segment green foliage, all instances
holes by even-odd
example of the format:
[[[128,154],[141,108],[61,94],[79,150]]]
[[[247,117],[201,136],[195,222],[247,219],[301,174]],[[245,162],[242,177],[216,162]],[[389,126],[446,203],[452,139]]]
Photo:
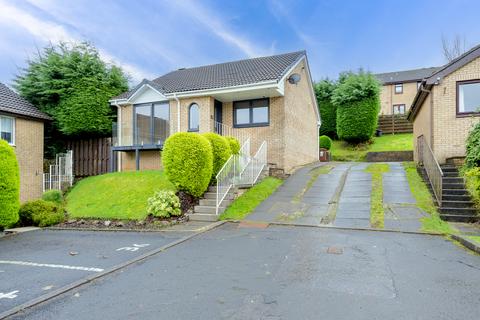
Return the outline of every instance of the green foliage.
[[[177,195],[172,191],[168,191],[162,190],[156,192],[153,196],[148,199],[147,212],[149,215],[153,215],[155,217],[168,218],[172,216],[177,216],[181,215],[180,201]]]
[[[54,190],[51,190],[44,192],[42,196],[42,200],[55,203],[56,204],[60,205],[62,204],[64,199],[61,191],[53,189]]]
[[[208,139],[201,135],[195,133],[183,132],[172,134],[166,141],[162,154],[162,161],[167,178],[175,185],[178,190],[182,190],[194,196],[199,197],[207,190],[213,171],[213,154],[212,147]]]
[[[224,137],[228,142],[230,147],[231,153],[232,154],[236,155],[237,153],[238,155],[241,147],[239,141],[235,138],[230,136],[226,136]]]
[[[41,200],[35,200],[24,203],[21,207],[19,211],[20,219],[20,224],[23,226],[34,226],[45,227],[60,223],[65,219],[64,211],[62,207],[57,205],[52,202]]]
[[[355,143],[367,141],[372,138],[377,126],[380,103],[379,95],[380,91],[380,85],[377,79],[371,74],[361,71],[357,74],[351,73],[346,75],[335,89],[332,96],[332,101],[337,108],[337,133],[340,139]]]
[[[466,142],[466,155],[465,164],[468,168],[479,167],[480,165],[480,123],[477,123],[475,127],[470,132]]]
[[[332,141],[328,136],[324,135],[323,135],[319,137],[319,147],[325,149],[330,150],[330,149],[332,145]]]
[[[225,163],[231,155],[231,151],[229,143],[225,138],[215,133],[208,132],[210,133],[204,133],[203,136],[208,139],[212,147],[213,157],[213,163],[212,180],[214,179]]]
[[[370,221],[372,228],[384,228],[384,215],[383,192],[383,174],[389,171],[389,164],[370,164],[364,171],[368,172],[372,174],[371,205]]]
[[[462,172],[465,178],[467,188],[472,197],[473,200],[478,208],[480,208],[480,167],[475,167],[465,170],[461,170],[464,172]]]
[[[326,135],[332,138],[337,138],[336,127],[336,107],[331,100],[333,92],[337,84],[327,79],[325,79],[315,84],[315,92],[321,117],[321,125],[319,133],[321,135]]]
[[[0,139],[0,229],[14,225],[18,220],[18,211],[20,206],[19,193],[20,186],[19,169],[15,153],[12,147],[5,141]]]

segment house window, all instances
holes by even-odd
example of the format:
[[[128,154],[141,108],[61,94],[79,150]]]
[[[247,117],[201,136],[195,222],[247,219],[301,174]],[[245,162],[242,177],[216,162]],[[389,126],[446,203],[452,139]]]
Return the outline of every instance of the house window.
[[[399,84],[395,84],[395,94],[402,94],[403,92],[403,84],[401,83]]]
[[[265,99],[260,99],[241,101],[234,102],[233,105],[234,127],[244,127],[265,126],[269,126],[269,98]]]
[[[465,114],[480,113],[480,80],[473,81],[457,82],[457,112],[460,114]]]
[[[134,106],[134,125],[135,131],[134,139],[136,145],[158,145],[165,141],[169,134],[169,106],[168,102],[144,104]]]
[[[192,103],[189,108],[189,124],[188,131],[195,131],[193,132],[199,131],[199,120],[200,122],[199,108],[198,104],[194,103]]]
[[[15,123],[14,118],[5,116],[0,116],[0,139],[7,141],[10,145],[14,145],[15,141],[14,142]]]
[[[393,113],[394,115],[401,114],[405,114],[405,104],[400,104],[398,105],[393,105]]]

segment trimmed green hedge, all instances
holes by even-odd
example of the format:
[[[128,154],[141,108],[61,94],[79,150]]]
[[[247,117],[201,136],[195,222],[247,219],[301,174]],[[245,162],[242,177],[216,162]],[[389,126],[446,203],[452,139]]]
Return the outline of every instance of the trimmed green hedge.
[[[16,155],[12,147],[5,141],[0,139],[0,229],[12,226],[18,221],[18,211],[20,206],[19,193],[20,186],[19,169]]]
[[[379,96],[380,90],[380,85],[377,79],[371,74],[361,71],[357,74],[347,74],[334,91],[332,97],[332,101],[337,107],[337,134],[340,139],[353,143],[364,142],[370,140],[373,136],[377,127],[380,104],[380,100]]]
[[[212,176],[213,166],[213,154],[211,145],[208,139],[203,136],[196,133],[180,132],[172,135],[166,140],[162,154],[162,161],[167,178],[173,183],[178,190],[182,190],[196,197],[200,197],[207,189]]]
[[[34,226],[45,227],[57,224],[63,222],[65,218],[64,209],[60,206],[55,204],[55,203],[43,200],[35,200],[24,203],[20,208],[19,212],[20,220],[20,224],[23,226]]]
[[[213,163],[212,180],[214,180],[217,174],[231,155],[231,151],[229,142],[223,137],[215,133],[208,132],[201,134],[206,138],[207,138],[210,143],[212,147],[213,157]]]
[[[480,167],[480,123],[477,123],[475,127],[470,132],[466,142],[466,152],[465,165],[469,168]]]
[[[330,149],[332,145],[332,141],[328,136],[324,135],[319,137],[319,147],[325,149],[330,150]]]
[[[229,136],[225,136],[225,138],[228,142],[230,147],[231,153],[232,154],[237,155],[235,154],[239,154],[240,148],[241,148],[240,143],[236,138]]]
[[[336,85],[335,83],[327,79],[325,79],[315,84],[315,92],[320,113],[321,117],[321,124],[319,134],[322,135],[326,135],[332,138],[337,138],[336,121],[336,106],[332,102],[331,98]]]

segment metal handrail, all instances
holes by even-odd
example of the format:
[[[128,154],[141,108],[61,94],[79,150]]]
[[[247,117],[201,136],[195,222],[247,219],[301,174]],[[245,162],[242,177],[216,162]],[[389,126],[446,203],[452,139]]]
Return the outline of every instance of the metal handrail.
[[[417,154],[420,162],[424,167],[428,178],[433,190],[433,192],[439,206],[442,206],[443,179],[444,174],[430,146],[423,135],[422,135],[417,138]]]
[[[226,196],[233,186],[233,182],[235,177],[235,169],[236,155],[231,155],[217,174],[216,177],[216,215],[220,214],[219,213],[219,208],[221,203],[222,203]]]

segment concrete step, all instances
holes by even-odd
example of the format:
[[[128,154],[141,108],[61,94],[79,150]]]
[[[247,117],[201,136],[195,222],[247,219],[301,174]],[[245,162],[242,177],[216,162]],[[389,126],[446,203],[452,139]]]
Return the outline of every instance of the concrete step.
[[[464,189],[449,189],[444,187],[444,189],[442,191],[442,195],[467,195],[469,194],[467,190],[463,188]]]
[[[211,214],[215,214],[216,212],[216,207],[214,206],[208,206],[196,205],[194,208],[194,213]],[[223,207],[219,207],[219,214],[223,212],[225,209],[224,205]]]
[[[473,207],[474,203],[471,201],[460,201],[456,200],[452,201],[453,200],[447,200],[442,198],[442,207],[453,208],[464,208],[468,209]]]
[[[444,175],[444,177],[458,177],[459,173],[458,175],[458,172],[450,171],[443,171]]]
[[[453,183],[447,182],[449,183],[443,183],[442,185],[444,189],[465,189],[465,187],[464,183]]]
[[[440,166],[443,172],[453,172],[458,173],[458,168],[454,166],[450,165],[442,165]]]
[[[204,206],[216,206],[216,198],[212,199],[200,199],[199,201],[199,205]],[[224,199],[221,204],[221,205],[226,207],[234,200],[230,199]]]
[[[440,218],[443,220],[453,222],[460,222],[469,223],[476,222],[480,220],[478,217],[469,215],[458,215],[444,214],[440,214]]]
[[[204,199],[216,199],[216,192],[206,192],[203,196]],[[234,192],[229,192],[225,197],[226,200],[233,200],[235,196]]]
[[[442,201],[471,201],[471,199],[470,195],[455,195],[443,194],[442,197]]]
[[[443,177],[442,181],[444,185],[445,184],[454,183],[459,183],[464,184],[464,179],[460,177],[452,177],[448,176],[450,177]]]
[[[441,214],[456,215],[465,215],[476,216],[477,214],[477,209],[473,208],[462,208],[446,207],[442,206],[439,210]]]
[[[218,216],[214,214],[207,214],[199,213],[189,214],[189,220],[194,221],[207,221],[211,222],[218,221]]]

